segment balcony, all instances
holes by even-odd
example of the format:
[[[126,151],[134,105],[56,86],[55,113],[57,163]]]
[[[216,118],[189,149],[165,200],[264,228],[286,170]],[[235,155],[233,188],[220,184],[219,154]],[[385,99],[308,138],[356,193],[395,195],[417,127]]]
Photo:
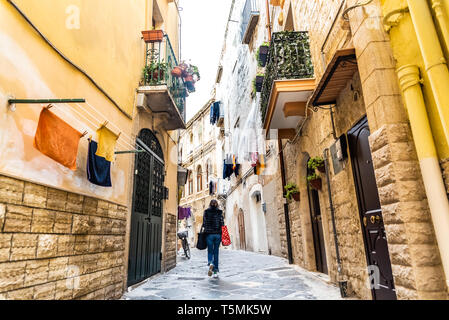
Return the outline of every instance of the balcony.
[[[265,130],[278,129],[281,138],[288,138],[295,134],[295,129],[306,114],[306,105],[315,88],[314,70],[311,58],[308,32],[290,32],[286,31],[273,34],[270,46],[264,80],[261,93],[261,112]]]
[[[141,83],[138,89],[137,106],[142,109],[148,108],[162,120],[162,126],[167,130],[185,129],[186,105],[186,100],[187,92],[182,78],[172,76],[171,71],[178,63],[168,36],[164,35],[162,42],[146,43],[146,51],[145,66]]]
[[[260,14],[258,0],[246,0],[246,2],[242,13],[241,32],[241,38],[243,44],[249,44],[251,40],[253,34],[259,20]]]

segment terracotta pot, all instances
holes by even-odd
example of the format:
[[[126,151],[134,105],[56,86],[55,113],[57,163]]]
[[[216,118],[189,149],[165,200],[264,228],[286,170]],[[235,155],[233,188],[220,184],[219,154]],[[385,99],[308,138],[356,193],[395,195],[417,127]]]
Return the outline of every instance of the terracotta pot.
[[[323,165],[322,165],[318,167],[317,168],[319,172],[324,173],[326,172],[324,163]]]
[[[151,80],[159,82],[160,81],[164,80],[164,75],[165,75],[163,70],[155,70],[157,71],[153,71],[152,79]]]
[[[322,188],[322,182],[321,178],[317,178],[319,179],[310,180],[309,182],[312,188],[316,190],[321,190]]]
[[[145,42],[147,43],[151,43],[160,42],[163,40],[164,34],[162,30],[149,30],[145,31],[142,31],[142,34]]]
[[[292,193],[292,197],[295,201],[299,202],[300,200],[300,193],[298,192],[293,194]]]
[[[176,66],[176,68],[175,66],[171,72],[171,74],[175,77],[181,77],[183,72],[182,73],[182,69],[178,66]]]

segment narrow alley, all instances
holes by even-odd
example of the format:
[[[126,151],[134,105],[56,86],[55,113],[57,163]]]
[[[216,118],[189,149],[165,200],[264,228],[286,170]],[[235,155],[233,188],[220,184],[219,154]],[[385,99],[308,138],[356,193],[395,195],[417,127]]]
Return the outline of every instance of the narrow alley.
[[[221,270],[218,278],[207,277],[206,252],[192,249],[192,258],[188,260],[178,254],[177,267],[168,272],[149,279],[141,285],[125,294],[122,299],[129,300],[258,300],[338,300],[342,299],[338,288],[332,285],[327,284],[325,278],[321,278],[315,273],[308,272],[297,266],[289,265],[287,259],[238,250],[225,249],[220,251],[220,258]]]

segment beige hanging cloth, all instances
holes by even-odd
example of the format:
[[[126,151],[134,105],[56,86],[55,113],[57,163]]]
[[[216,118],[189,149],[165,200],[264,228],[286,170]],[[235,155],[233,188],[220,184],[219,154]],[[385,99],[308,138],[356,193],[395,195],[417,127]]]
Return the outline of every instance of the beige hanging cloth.
[[[98,138],[98,146],[97,150],[96,155],[104,158],[108,161],[112,162],[114,160],[115,146],[118,138],[119,137],[106,127],[104,126],[97,130]]]

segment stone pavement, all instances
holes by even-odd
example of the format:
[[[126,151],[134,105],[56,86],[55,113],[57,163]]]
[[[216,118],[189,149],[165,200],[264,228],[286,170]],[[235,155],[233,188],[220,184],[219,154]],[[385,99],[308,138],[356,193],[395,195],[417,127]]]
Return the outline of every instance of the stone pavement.
[[[121,298],[125,300],[279,300],[315,300],[319,299],[334,300],[342,299],[339,290],[336,286],[330,285],[315,275],[296,266],[289,265],[287,260],[282,258],[249,252],[220,248],[220,274],[218,279],[207,277],[207,250],[201,251],[192,248],[192,257],[189,261],[182,256],[178,255],[177,267],[164,274],[156,275]]]

